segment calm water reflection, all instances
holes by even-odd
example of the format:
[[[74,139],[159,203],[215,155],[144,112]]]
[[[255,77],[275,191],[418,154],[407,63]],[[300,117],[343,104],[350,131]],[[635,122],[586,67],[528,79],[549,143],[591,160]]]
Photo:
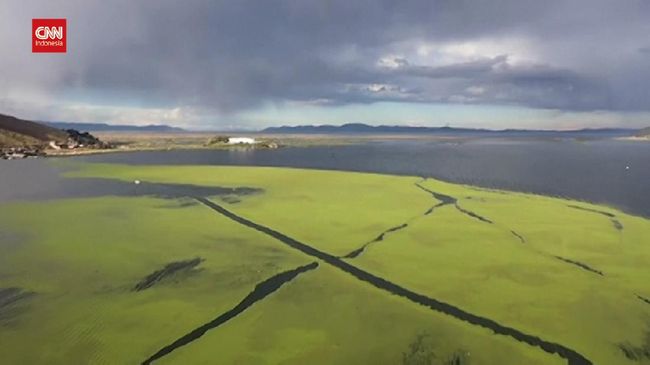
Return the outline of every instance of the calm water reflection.
[[[485,140],[462,142],[417,141],[375,142],[360,145],[299,148],[282,148],[277,150],[165,151],[136,152],[77,157],[73,160],[92,162],[138,164],[171,164],[280,166],[372,172],[433,177],[453,182],[468,183],[474,185],[573,198],[611,205],[632,213],[650,217],[650,143],[614,141],[577,142]],[[11,161],[0,163],[0,201],[42,195],[65,187],[67,183],[56,178],[57,167],[43,160]]]

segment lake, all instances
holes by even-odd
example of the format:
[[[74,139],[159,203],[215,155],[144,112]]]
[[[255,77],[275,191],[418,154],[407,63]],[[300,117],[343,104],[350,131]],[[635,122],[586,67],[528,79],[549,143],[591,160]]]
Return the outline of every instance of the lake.
[[[426,176],[453,182],[583,200],[612,206],[633,214],[650,217],[650,143],[612,140],[579,142],[567,141],[482,139],[466,141],[378,141],[352,145],[280,148],[271,150],[258,149],[151,151],[118,153],[72,157],[70,160],[101,163],[187,165],[231,165],[276,166],[370,172],[389,174]],[[110,183],[93,181],[72,181],[58,178],[58,173],[67,167],[47,160],[0,161],[0,202],[21,199],[37,199],[79,196],[90,196],[125,188]]]

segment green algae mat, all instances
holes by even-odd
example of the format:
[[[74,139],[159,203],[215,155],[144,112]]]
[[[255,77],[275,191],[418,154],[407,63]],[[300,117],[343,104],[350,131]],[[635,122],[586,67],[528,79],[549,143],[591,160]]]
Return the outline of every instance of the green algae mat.
[[[555,198],[451,184],[431,179],[343,172],[257,167],[140,166],[85,164],[68,173],[67,178],[109,179],[130,186],[115,193],[102,191],[93,197],[12,203],[0,206],[0,364],[391,364],[395,365],[542,364],[650,364],[650,221],[609,207]]]

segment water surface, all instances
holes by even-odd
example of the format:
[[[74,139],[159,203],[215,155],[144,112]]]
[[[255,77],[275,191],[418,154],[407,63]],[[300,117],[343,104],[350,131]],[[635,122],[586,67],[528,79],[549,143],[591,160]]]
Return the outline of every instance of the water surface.
[[[480,186],[571,198],[609,205],[634,214],[650,217],[650,143],[621,141],[593,141],[587,142],[485,139],[459,142],[437,141],[390,141],[341,146],[329,146],[282,148],[274,150],[260,149],[163,151],[130,152],[76,157],[70,159],[80,161],[108,163],[186,165],[243,165],[292,167],[357,171],[432,177],[452,182],[465,183]],[[43,160],[21,160],[0,162],[0,202],[33,197],[45,197],[63,189],[73,194],[75,189],[82,191],[93,187],[78,188],[56,177],[60,167]]]

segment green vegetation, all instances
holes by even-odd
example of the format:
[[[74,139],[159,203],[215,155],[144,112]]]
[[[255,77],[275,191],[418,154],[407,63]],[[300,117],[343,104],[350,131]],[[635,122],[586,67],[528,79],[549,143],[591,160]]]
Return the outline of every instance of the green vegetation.
[[[283,240],[236,221],[236,216],[271,229],[325,253],[341,258],[365,245],[357,256],[337,259],[404,288],[504,326],[575,351],[596,364],[645,364],[650,320],[650,305],[642,298],[650,298],[650,221],[606,207],[540,196],[482,189],[413,177],[263,167],[133,166],[89,164],[79,166],[70,178],[101,177],[121,180],[220,187],[248,187],[264,189],[261,194],[207,197],[233,214],[230,218],[190,198],[166,199],[155,197],[102,197],[4,205],[0,211],[0,358],[7,363],[61,364],[82,363],[140,363],[180,338],[191,338],[153,363],[172,364],[401,364],[406,365],[567,364],[562,357],[462,318],[431,309],[357,279],[337,266],[289,247]],[[201,335],[191,335],[207,323],[214,324]],[[319,266],[288,274],[315,261]],[[266,296],[250,298],[263,290]],[[272,283],[276,277],[287,281]]]
[[[274,245],[262,235],[242,228],[218,216],[209,214],[200,206],[180,206],[176,202],[146,198],[98,198],[15,205],[2,208],[2,230],[10,228],[25,241],[3,247],[0,257],[0,286],[24,288],[36,293],[29,301],[13,303],[25,307],[9,328],[0,327],[0,357],[7,364],[139,363],[164,343],[222,311],[245,295],[256,283],[277,272],[308,261],[281,246]],[[194,270],[163,280],[146,290],[132,291],[144,277],[172,262],[191,259],[198,256],[204,259]]]
[[[403,355],[411,350],[411,345],[418,335],[425,331],[430,335],[424,344],[434,360],[433,365],[447,365],[441,361],[450,358],[461,347],[470,353],[475,364],[563,364],[560,359],[503,337],[493,335],[490,331],[466,325],[450,317],[434,313],[397,297],[385,294],[325,265],[301,276],[224,326],[209,332],[201,338],[161,359],[159,364],[214,364],[216,360],[224,364],[386,364],[399,365],[403,363]]]

